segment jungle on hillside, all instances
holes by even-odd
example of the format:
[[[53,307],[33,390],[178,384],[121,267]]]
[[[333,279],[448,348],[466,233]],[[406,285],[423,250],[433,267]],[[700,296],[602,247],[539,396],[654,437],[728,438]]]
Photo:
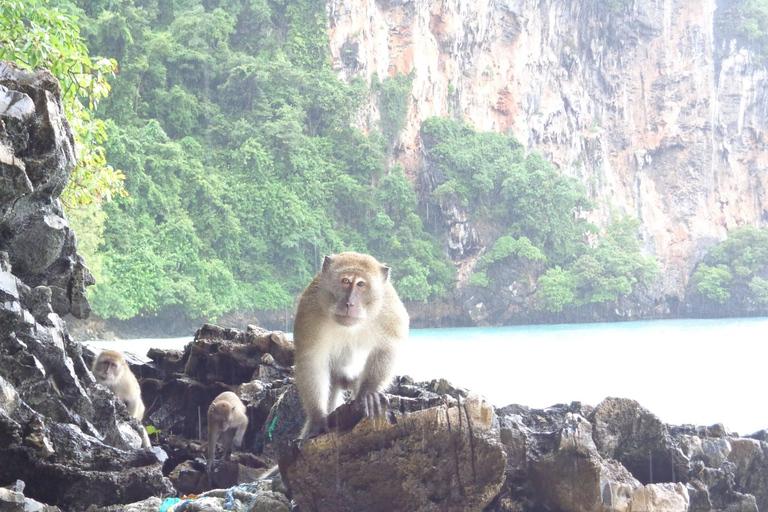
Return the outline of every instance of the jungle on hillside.
[[[47,67],[60,79],[80,148],[80,163],[63,198],[80,246],[97,281],[89,291],[94,314],[105,319],[179,315],[208,321],[232,312],[288,309],[318,269],[323,254],[347,250],[368,252],[391,265],[398,293],[407,302],[447,302],[456,289],[457,272],[444,243],[448,234],[434,212],[451,201],[464,207],[473,222],[486,227],[495,244],[487,248],[467,284],[478,289],[509,286],[511,278],[536,281],[535,308],[552,313],[629,296],[638,289],[652,287],[659,269],[654,259],[642,254],[636,219],[617,216],[604,231],[586,221],[592,203],[583,183],[563,175],[538,153],[528,154],[512,136],[479,132],[457,119],[430,118],[421,129],[433,142],[427,150],[447,179],[426,197],[419,197],[413,183],[417,169],[405,169],[392,158],[392,148],[408,112],[411,77],[402,75],[344,82],[331,70],[325,3],[317,0],[20,0],[0,2],[1,57],[28,68]],[[717,270],[728,263],[713,260],[714,270],[700,269],[696,284],[708,300],[722,301],[726,280]],[[367,134],[354,127],[353,117],[372,99],[382,114],[376,129]],[[763,298],[764,285],[753,279],[749,290]],[[743,37],[758,37],[753,29]]]

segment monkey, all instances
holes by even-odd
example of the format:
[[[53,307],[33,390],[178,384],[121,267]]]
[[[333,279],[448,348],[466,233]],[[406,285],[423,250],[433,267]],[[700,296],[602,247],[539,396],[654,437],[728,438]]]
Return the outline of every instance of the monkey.
[[[221,438],[224,449],[224,459],[229,460],[232,450],[232,446],[240,447],[249,422],[245,406],[235,393],[227,391],[218,395],[209,406],[207,416],[208,439],[207,444],[207,470],[209,477],[215,460],[215,450],[217,441]]]
[[[104,349],[93,362],[92,371],[98,383],[110,389],[126,407],[129,413],[140,422],[143,418],[145,407],[141,398],[141,391],[138,381],[130,369],[121,353]],[[151,446],[146,430],[142,427],[142,447],[147,448]]]
[[[300,437],[303,441],[327,431],[327,415],[344,402],[343,390],[350,390],[355,404],[363,409],[366,417],[371,418],[383,413],[388,400],[383,393],[391,383],[397,349],[408,336],[409,316],[390,280],[390,268],[369,255],[352,252],[344,252],[325,256],[320,270],[299,298],[294,324],[295,362],[295,384],[307,418]]]

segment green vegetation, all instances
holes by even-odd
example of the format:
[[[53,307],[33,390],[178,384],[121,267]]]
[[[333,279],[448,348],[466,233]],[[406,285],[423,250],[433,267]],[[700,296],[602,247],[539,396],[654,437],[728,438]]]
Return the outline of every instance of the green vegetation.
[[[113,56],[121,66],[109,97],[102,100],[98,114],[107,161],[124,172],[127,195],[105,204],[102,210],[78,210],[70,216],[98,283],[89,292],[94,312],[102,317],[125,319],[135,316],[181,314],[196,318],[213,318],[234,310],[287,308],[317,270],[323,254],[347,249],[370,252],[393,266],[395,283],[404,299],[423,301],[446,294],[455,274],[437,239],[423,230],[414,189],[400,168],[384,168],[386,144],[403,127],[412,77],[385,78],[378,86],[383,114],[382,132],[366,136],[350,126],[351,117],[371,93],[363,82],[342,83],[330,69],[324,2],[313,0],[223,0],[219,1],[177,0],[165,2],[53,0],[54,8],[80,23],[70,31],[78,41],[81,33],[91,53]]]
[[[586,244],[585,235],[597,233],[596,227],[582,220],[591,205],[583,187],[577,180],[563,176],[538,153],[527,154],[513,138],[496,133],[477,133],[470,127],[445,119],[432,118],[426,121],[423,128],[430,156],[436,159],[447,180],[433,191],[435,200],[464,206],[474,221],[496,235],[496,243],[483,255],[469,283],[477,287],[503,286],[513,279],[539,280],[537,295],[541,307],[556,313],[565,308],[616,300],[633,292],[639,286],[648,286],[656,277],[658,268],[654,258],[642,256],[637,234],[640,223],[635,219],[615,219],[594,248]]]
[[[19,67],[32,71],[45,67],[59,80],[62,90],[62,99],[66,114],[74,130],[76,140],[78,163],[70,178],[69,184],[62,197],[68,207],[80,207],[110,199],[115,194],[123,193],[122,184],[123,174],[106,163],[103,145],[106,138],[104,121],[91,117],[99,102],[109,94],[110,88],[107,79],[113,76],[118,66],[114,60],[102,58],[91,59],[88,49],[80,35],[76,17],[67,14],[56,8],[50,7],[38,0],[0,0],[0,59],[14,61]]]
[[[768,0],[718,0],[715,12],[715,33],[721,44],[727,44],[730,40],[735,39],[742,45],[747,47],[754,52],[759,63],[763,63],[768,56]]]
[[[409,75],[399,73],[393,78],[388,76],[381,82],[376,74],[372,81],[372,89],[378,93],[379,99],[378,103],[381,114],[381,131],[391,146],[394,140],[404,127],[406,122],[413,79],[415,75],[412,71]]]
[[[549,270],[540,279],[539,297],[543,300],[543,306],[554,312],[562,310],[566,305],[580,306],[592,303],[612,302],[630,294],[639,286],[648,287],[658,275],[658,266],[653,256],[642,256],[639,241],[636,235],[639,228],[639,220],[624,218],[614,220],[608,227],[605,234],[595,248],[585,247],[581,248],[579,256],[565,269],[558,267]]]
[[[29,67],[49,65],[63,84],[66,102],[82,146],[80,173],[67,198],[74,207],[69,214],[97,283],[89,292],[94,312],[104,318],[181,314],[210,320],[229,312],[288,308],[315,273],[324,253],[352,250],[369,252],[393,266],[396,288],[405,300],[427,301],[447,295],[456,276],[439,240],[448,236],[441,225],[426,231],[408,169],[387,166],[388,154],[406,122],[414,74],[374,79],[370,91],[363,81],[341,82],[330,67],[324,2],[317,0],[56,0],[44,5],[0,0],[3,54]],[[494,241],[469,280],[476,287],[506,287],[511,276],[539,283],[536,298],[549,311],[619,299],[653,280],[655,262],[640,255],[636,220],[616,220],[601,239],[584,215],[592,208],[581,182],[563,176],[539,154],[528,154],[511,136],[479,132],[451,120],[431,118],[423,126],[425,146],[447,178],[426,201],[462,205],[485,239]],[[350,126],[354,116],[370,97],[377,99],[381,114],[379,130],[366,135]],[[114,60],[88,60],[88,53],[114,57],[121,67],[117,76]],[[92,113],[101,99],[97,119]]]
[[[768,311],[768,229],[759,229],[749,225],[730,232],[727,239],[710,249],[704,260],[696,269],[692,277],[692,290],[707,303],[725,305],[736,310],[756,311]]]
[[[505,226],[498,236],[506,235],[514,239],[526,236],[528,243],[543,253],[551,265],[562,264],[572,258],[583,237],[584,232],[593,228],[582,221],[582,214],[592,208],[582,186],[577,180],[562,175],[538,153],[526,154],[521,145],[512,137],[496,133],[479,133],[470,127],[447,119],[432,118],[426,120],[422,128],[426,140],[435,141],[428,146],[429,155],[437,161],[448,179],[434,190],[434,198],[439,201],[448,201],[465,206],[475,222]]]

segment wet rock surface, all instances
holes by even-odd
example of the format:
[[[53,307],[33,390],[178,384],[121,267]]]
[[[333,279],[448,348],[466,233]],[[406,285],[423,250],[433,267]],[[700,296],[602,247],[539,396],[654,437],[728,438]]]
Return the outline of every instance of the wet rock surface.
[[[79,318],[86,318],[91,311],[85,293],[85,287],[93,284],[93,279],[82,257],[77,253],[75,234],[71,230],[58,197],[66,185],[76,161],[74,137],[59,99],[60,89],[57,80],[47,71],[29,73],[19,70],[11,63],[0,61],[0,184],[0,250],[7,253],[15,275],[29,288],[48,287],[50,309],[60,316],[70,313]]]
[[[743,438],[729,432],[721,425],[703,427],[666,425],[636,402],[628,399],[608,398],[593,408],[579,403],[555,406],[541,411],[513,404],[498,410],[500,435],[507,457],[507,480],[494,510],[534,510],[538,504],[550,509],[574,511],[606,510],[625,511],[650,510],[680,511],[751,510],[766,506],[765,493],[768,477],[765,467],[768,444],[758,439],[759,435]],[[731,447],[734,442],[745,451],[732,455]]]
[[[412,412],[392,412],[385,418],[363,419],[350,431],[334,432],[306,441],[300,450],[280,461],[281,473],[302,511],[438,511],[442,510],[471,511],[481,510],[493,500],[504,481],[505,459],[501,444],[492,433],[493,408],[476,395],[458,401],[448,397],[435,406]],[[399,402],[415,399],[392,396],[396,410]]]
[[[127,503],[174,490],[161,473],[163,454],[161,450],[139,450],[141,426],[105,388],[98,386],[83,360],[81,346],[70,339],[61,315],[87,316],[89,310],[84,287],[93,280],[76,248],[76,241],[58,200],[74,164],[74,140],[59,100],[59,85],[47,71],[31,74],[20,71],[8,63],[0,62],[0,247],[0,485],[23,480],[25,489],[3,494],[4,509],[17,510],[11,503],[21,503],[21,510],[42,510],[31,499],[67,510],[83,510],[92,504]]]

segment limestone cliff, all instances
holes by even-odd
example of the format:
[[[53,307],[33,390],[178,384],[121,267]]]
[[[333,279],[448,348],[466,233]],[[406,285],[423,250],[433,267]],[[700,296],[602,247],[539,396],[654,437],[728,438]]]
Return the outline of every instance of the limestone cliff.
[[[460,117],[482,131],[509,131],[529,149],[542,152],[564,172],[583,181],[597,204],[593,220],[603,226],[613,209],[640,217],[645,250],[657,256],[662,268],[658,295],[680,295],[693,268],[709,247],[726,236],[728,230],[744,224],[765,225],[768,221],[765,131],[768,120],[768,80],[765,69],[754,66],[750,54],[731,43],[722,62],[716,62],[713,23],[715,0],[634,0],[607,2],[595,0],[328,0],[329,30],[334,67],[343,78],[385,76],[415,71],[408,121],[396,145],[395,155],[414,176],[423,168],[418,128],[428,116]],[[361,129],[377,119],[375,104],[358,118]],[[472,243],[473,231],[463,226],[456,232]]]

